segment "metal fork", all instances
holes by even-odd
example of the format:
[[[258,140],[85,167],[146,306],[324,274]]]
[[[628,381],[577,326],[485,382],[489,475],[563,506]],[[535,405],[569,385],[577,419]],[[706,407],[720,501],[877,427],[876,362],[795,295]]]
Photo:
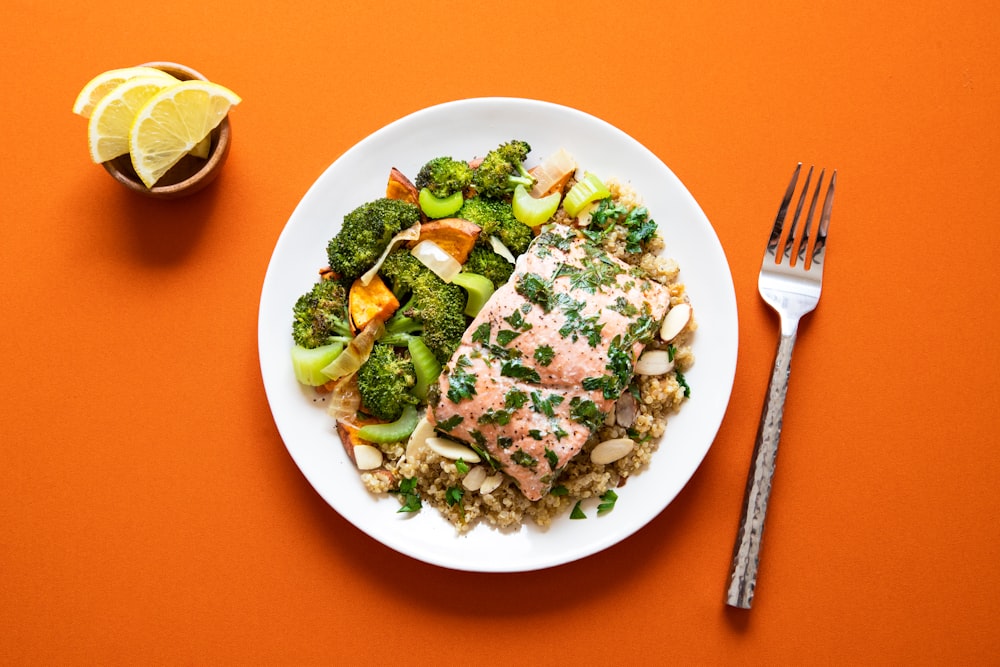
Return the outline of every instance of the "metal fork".
[[[808,194],[814,168],[809,168],[789,228],[784,230],[784,221],[794,194],[802,165],[798,163],[782,200],[765,250],[758,281],[758,289],[763,300],[777,312],[780,318],[780,338],[754,447],[728,582],[727,605],[750,609],[754,595],[765,516],[774,473],[792,354],[800,318],[815,309],[820,297],[827,237],[836,181],[836,170],[832,173],[826,193],[815,238],[810,246],[811,229],[826,170],[821,171],[811,197],[801,234],[797,228]]]

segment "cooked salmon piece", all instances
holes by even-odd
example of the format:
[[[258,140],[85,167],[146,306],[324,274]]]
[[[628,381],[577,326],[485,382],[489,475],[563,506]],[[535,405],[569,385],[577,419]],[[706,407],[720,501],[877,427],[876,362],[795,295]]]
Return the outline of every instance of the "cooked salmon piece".
[[[585,240],[573,228],[555,226],[538,236],[520,259],[509,282],[497,290],[474,320],[442,374],[428,413],[438,430],[473,447],[492,464],[513,478],[526,498],[537,501],[550,490],[562,470],[600,426],[632,379],[634,363],[658,328],[670,302],[667,288]]]

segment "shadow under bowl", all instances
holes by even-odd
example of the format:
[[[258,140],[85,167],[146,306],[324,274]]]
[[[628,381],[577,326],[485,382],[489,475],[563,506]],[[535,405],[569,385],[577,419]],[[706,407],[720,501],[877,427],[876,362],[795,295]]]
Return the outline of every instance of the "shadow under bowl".
[[[116,180],[127,188],[139,194],[160,199],[172,199],[194,194],[212,183],[218,176],[228,156],[232,139],[232,131],[228,116],[210,133],[210,146],[207,159],[187,155],[171,168],[151,187],[147,187],[136,174],[129,153],[102,163],[107,172]],[[181,80],[199,79],[206,80],[204,76],[192,69],[176,63],[164,62],[150,62],[142,65],[162,70]]]

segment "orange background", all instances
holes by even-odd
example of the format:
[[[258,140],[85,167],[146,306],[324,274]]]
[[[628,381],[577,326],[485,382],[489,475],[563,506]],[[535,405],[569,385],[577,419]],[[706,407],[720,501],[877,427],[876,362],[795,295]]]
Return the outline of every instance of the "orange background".
[[[1000,153],[1000,10],[995,2],[661,2],[345,3],[179,2],[158,6],[100,0],[73,5],[12,0],[1,27],[4,159],[0,165],[2,331],[0,342],[0,661],[10,664],[126,664],[545,663],[980,664],[1000,662],[998,355],[997,158]],[[392,552],[354,529],[315,494],[287,454],[271,419],[257,367],[256,322],[259,291],[274,242],[299,199],[327,165],[370,132],[417,109],[458,98],[496,95],[536,98],[580,108],[625,130],[662,158],[690,189],[715,227],[731,263],[739,305],[740,349],[732,403],[713,447],[688,487],[650,526],[616,547],[576,563],[525,574],[469,574],[440,569]],[[127,193],[87,158],[85,121],[69,112],[79,88],[100,71],[154,60],[181,61],[241,94],[244,101],[232,114],[234,146],[224,173],[209,190],[177,202],[152,201]],[[839,169],[823,299],[800,329],[755,604],[749,613],[724,607],[723,593],[748,461],[776,341],[776,319],[756,294],[756,274],[768,228],[795,160]]]

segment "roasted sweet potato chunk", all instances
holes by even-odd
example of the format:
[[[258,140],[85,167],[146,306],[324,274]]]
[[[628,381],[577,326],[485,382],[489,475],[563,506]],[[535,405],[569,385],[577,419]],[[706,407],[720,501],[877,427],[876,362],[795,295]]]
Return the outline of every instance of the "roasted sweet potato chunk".
[[[430,240],[434,242],[461,264],[465,263],[471,251],[475,245],[481,230],[479,226],[469,221],[457,218],[446,218],[429,222],[422,225],[418,241]],[[411,242],[411,246],[417,243]]]

